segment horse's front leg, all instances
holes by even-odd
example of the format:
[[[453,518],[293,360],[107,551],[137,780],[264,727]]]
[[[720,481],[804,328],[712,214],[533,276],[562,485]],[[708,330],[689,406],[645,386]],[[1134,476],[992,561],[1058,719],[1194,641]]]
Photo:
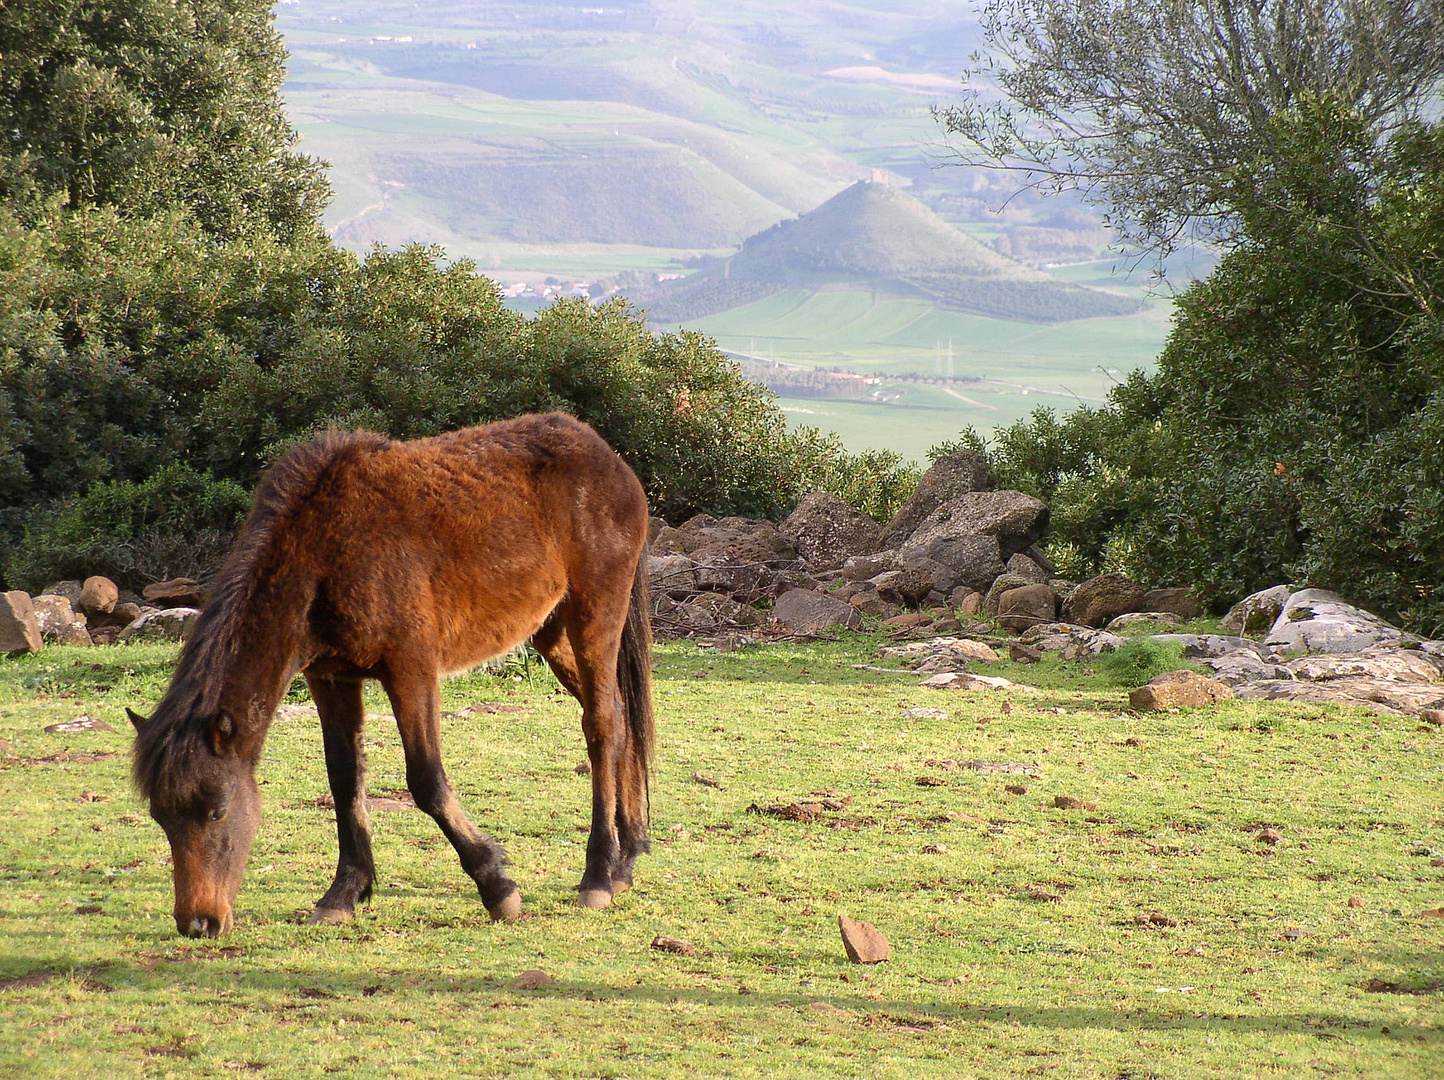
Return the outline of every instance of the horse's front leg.
[[[520,916],[521,900],[516,884],[504,873],[504,854],[501,848],[475,828],[460,806],[444,771],[440,750],[440,704],[436,670],[419,664],[410,668],[392,661],[382,683],[392,704],[404,750],[408,787],[418,807],[432,817],[457,852],[463,868],[476,884],[480,895],[493,920],[511,922]]]
[[[334,801],[338,835],[339,856],[334,882],[317,904],[308,921],[313,924],[329,924],[347,921],[353,916],[356,905],[371,898],[374,874],[369,817],[365,801],[365,763],[362,742],[364,710],[360,680],[333,681],[309,675],[305,677],[320,718],[328,777]]]

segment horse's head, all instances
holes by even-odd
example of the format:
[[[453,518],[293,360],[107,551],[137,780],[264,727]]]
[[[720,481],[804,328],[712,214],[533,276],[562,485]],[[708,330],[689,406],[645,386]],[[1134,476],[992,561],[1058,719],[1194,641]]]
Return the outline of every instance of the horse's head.
[[[233,928],[233,907],[260,816],[260,796],[254,777],[254,763],[237,750],[233,720],[224,711],[206,725],[187,731],[184,737],[146,738],[158,734],[149,729],[155,723],[126,710],[137,730],[137,778],[150,800],[150,813],[165,832],[171,847],[175,893],[174,916],[179,933],[192,937],[217,937]]]

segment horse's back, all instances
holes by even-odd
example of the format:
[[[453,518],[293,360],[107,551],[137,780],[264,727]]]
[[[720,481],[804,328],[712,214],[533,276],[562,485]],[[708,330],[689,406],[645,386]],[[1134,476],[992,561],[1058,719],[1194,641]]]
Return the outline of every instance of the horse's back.
[[[442,668],[464,667],[498,653],[533,635],[563,597],[629,591],[647,529],[646,498],[634,474],[591,428],[563,413],[518,418],[409,442],[376,440],[345,454],[304,515],[316,544],[310,554],[320,580],[318,629],[368,655],[403,634],[439,653]]]

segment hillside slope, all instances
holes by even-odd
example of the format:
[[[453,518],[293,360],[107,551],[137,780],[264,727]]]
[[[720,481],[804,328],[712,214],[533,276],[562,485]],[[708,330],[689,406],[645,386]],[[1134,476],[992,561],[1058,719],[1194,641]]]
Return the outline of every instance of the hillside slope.
[[[790,288],[859,283],[925,299],[945,309],[1043,323],[1136,313],[1142,306],[1139,300],[1063,282],[996,252],[942,219],[906,192],[888,185],[863,181],[851,186],[808,213],[748,237],[737,254],[678,281],[667,282],[632,298],[659,324],[679,323],[716,314]]]

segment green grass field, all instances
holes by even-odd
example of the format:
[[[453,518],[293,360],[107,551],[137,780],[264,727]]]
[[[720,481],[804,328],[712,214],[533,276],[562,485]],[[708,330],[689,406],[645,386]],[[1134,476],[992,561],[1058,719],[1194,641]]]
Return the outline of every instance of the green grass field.
[[[956,436],[968,424],[985,433],[1023,418],[1041,405],[1065,413],[1082,404],[1098,406],[1115,384],[1135,369],[1151,370],[1168,330],[1172,304],[1158,298],[1138,315],[1045,325],[990,318],[935,308],[921,300],[888,295],[860,287],[815,291],[796,289],[687,325],[714,338],[722,348],[744,355],[796,365],[890,375],[910,373],[982,380],[949,388],[897,380],[879,387],[891,401],[820,401],[780,398],[791,422],[837,432],[847,447],[891,449],[922,462],[929,447]]]
[[[446,684],[445,708],[487,703],[504,711],[445,720],[447,767],[470,814],[507,845],[527,909],[519,924],[492,925],[434,824],[412,809],[375,810],[378,895],[351,925],[322,929],[298,923],[328,882],[336,852],[316,723],[301,716],[276,721],[259,774],[266,809],[230,937],[211,943],[174,935],[166,842],[128,786],[126,706],[150,709],[175,658],[171,646],[70,650],[0,660],[0,789],[3,793],[0,1075],[18,1077],[903,1077],[1309,1077],[1434,1078],[1444,1066],[1440,906],[1444,904],[1443,736],[1414,720],[1318,706],[1239,704],[1161,716],[1130,714],[1122,694],[1079,665],[992,666],[1039,691],[944,693],[919,689],[913,676],[876,672],[872,637],[834,643],[779,645],[714,656],[685,643],[662,646],[656,668],[660,745],[654,780],[653,853],[640,861],[637,887],[600,914],[571,906],[583,859],[589,783],[572,768],[585,757],[575,707],[544,675],[470,676]],[[389,719],[376,716],[368,732],[372,795],[395,796],[404,787],[397,738]],[[891,941],[891,961],[869,968],[848,963],[835,927],[839,912],[874,923]],[[44,727],[87,714],[115,730],[49,734]],[[778,820],[767,806],[818,803],[810,821]],[[659,934],[690,942],[691,956],[651,948]],[[1096,810],[1056,810],[1059,794],[1093,801]],[[1276,847],[1258,839],[1264,825],[1282,832]],[[941,709],[945,717],[907,717],[913,707]]]

